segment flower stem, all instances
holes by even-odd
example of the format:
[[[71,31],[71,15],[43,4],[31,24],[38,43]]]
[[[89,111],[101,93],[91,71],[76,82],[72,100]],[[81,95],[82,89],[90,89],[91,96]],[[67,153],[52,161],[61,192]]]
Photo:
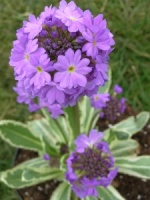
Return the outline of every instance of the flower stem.
[[[73,108],[72,106],[73,117],[74,115],[74,120],[72,126],[73,124],[73,132],[75,139],[80,133],[80,115],[79,111],[78,102]]]
[[[72,199],[74,200],[78,200],[79,198],[74,194],[76,193],[72,192]]]
[[[96,111],[92,118],[90,123],[88,129],[87,133],[89,133],[90,130],[94,128],[99,118],[99,113],[101,112],[97,111]]]
[[[66,113],[68,117],[67,118],[68,121],[72,130],[73,135],[74,139],[80,134],[80,115],[78,105],[77,103],[76,105],[72,107],[68,107],[65,109],[65,113]]]

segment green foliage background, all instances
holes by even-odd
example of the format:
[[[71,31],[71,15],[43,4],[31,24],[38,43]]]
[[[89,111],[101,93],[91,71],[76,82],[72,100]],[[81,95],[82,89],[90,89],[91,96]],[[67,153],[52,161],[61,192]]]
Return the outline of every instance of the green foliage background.
[[[110,64],[113,74],[113,84],[118,83],[123,87],[125,96],[130,104],[137,110],[150,110],[150,68],[149,64],[150,56],[150,47],[149,43],[150,39],[150,21],[149,23],[150,15],[150,4],[149,0],[76,0],[75,2],[83,9],[90,9],[94,14],[103,13],[108,22],[108,26],[113,34],[116,42],[115,48],[110,59]],[[0,119],[14,119],[24,121],[30,117],[26,106],[17,104],[16,101],[16,96],[12,89],[15,84],[12,68],[9,67],[9,57],[12,46],[12,41],[16,39],[15,33],[22,25],[22,21],[27,19],[29,13],[34,13],[37,17],[45,6],[50,4],[57,5],[59,1],[57,0],[1,0],[0,3],[0,77]],[[7,145],[0,141],[0,170],[3,170],[9,167],[13,152]],[[12,195],[11,191],[7,189],[4,185],[0,184],[0,200],[9,200],[17,199],[16,194]]]

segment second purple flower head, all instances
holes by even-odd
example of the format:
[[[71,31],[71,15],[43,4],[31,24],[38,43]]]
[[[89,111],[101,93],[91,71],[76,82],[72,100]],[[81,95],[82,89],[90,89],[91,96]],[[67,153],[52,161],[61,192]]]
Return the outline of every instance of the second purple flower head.
[[[116,175],[118,171],[118,167],[114,167],[114,159],[110,151],[108,144],[104,141],[102,141],[103,135],[103,133],[96,130],[91,130],[88,136],[84,134],[80,134],[75,141],[76,148],[74,152],[71,154],[67,160],[68,171],[66,174],[66,178],[70,183],[72,186],[73,191],[75,192],[78,197],[83,198],[87,197],[88,196],[94,196],[96,197],[98,195],[96,187],[99,186],[105,187],[109,186]]]

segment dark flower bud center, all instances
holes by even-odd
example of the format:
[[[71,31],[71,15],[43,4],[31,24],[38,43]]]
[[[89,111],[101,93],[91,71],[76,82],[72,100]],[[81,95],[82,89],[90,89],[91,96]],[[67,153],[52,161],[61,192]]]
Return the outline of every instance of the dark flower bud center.
[[[120,100],[115,97],[110,96],[110,100],[106,103],[106,108],[105,106],[102,110],[104,114],[104,118],[110,121],[111,122],[115,121],[116,120],[119,115],[120,117],[120,113],[121,105]]]
[[[48,25],[44,24],[43,27],[43,29],[37,38],[39,43],[39,46],[44,48],[52,61],[56,61],[58,56],[60,55],[64,55],[67,49],[71,48],[74,50],[80,49],[81,51],[81,44],[80,44],[76,41],[77,37],[81,36],[82,35],[78,32],[73,35],[71,35],[68,31],[63,29],[64,28],[53,26],[49,27]]]
[[[102,153],[99,149],[93,148],[86,148],[84,153],[80,153],[76,152],[74,153],[74,157],[72,161],[72,168],[75,170],[77,170],[77,172],[81,177],[83,176],[90,179],[101,177],[107,177],[107,176],[109,172],[109,166],[111,166],[110,155],[106,154],[107,153]]]

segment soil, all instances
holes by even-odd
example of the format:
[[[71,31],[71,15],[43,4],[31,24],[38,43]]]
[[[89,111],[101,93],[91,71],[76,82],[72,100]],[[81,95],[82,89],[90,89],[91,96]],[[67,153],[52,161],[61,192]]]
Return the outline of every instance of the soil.
[[[119,173],[113,182],[113,184],[119,192],[123,195],[126,200],[149,200],[150,198],[150,180],[148,180],[137,178]],[[28,187],[18,190],[19,195],[20,195],[22,200],[49,200],[49,198],[54,190],[59,184],[59,182],[55,180],[50,180],[52,181],[47,181],[41,184],[36,185],[31,187]],[[132,137],[139,142],[140,146],[139,155],[150,155],[150,123],[143,128],[144,129]],[[136,117],[137,112],[136,114],[128,105],[126,111],[124,115],[117,118],[117,120],[113,122],[109,122],[105,120],[101,119],[98,121],[98,125],[101,131],[108,127],[108,124],[114,124],[117,122],[122,120],[131,115]],[[16,165],[20,163],[35,157],[37,157],[37,153],[25,150],[20,149],[16,157],[17,158],[15,164]]]

